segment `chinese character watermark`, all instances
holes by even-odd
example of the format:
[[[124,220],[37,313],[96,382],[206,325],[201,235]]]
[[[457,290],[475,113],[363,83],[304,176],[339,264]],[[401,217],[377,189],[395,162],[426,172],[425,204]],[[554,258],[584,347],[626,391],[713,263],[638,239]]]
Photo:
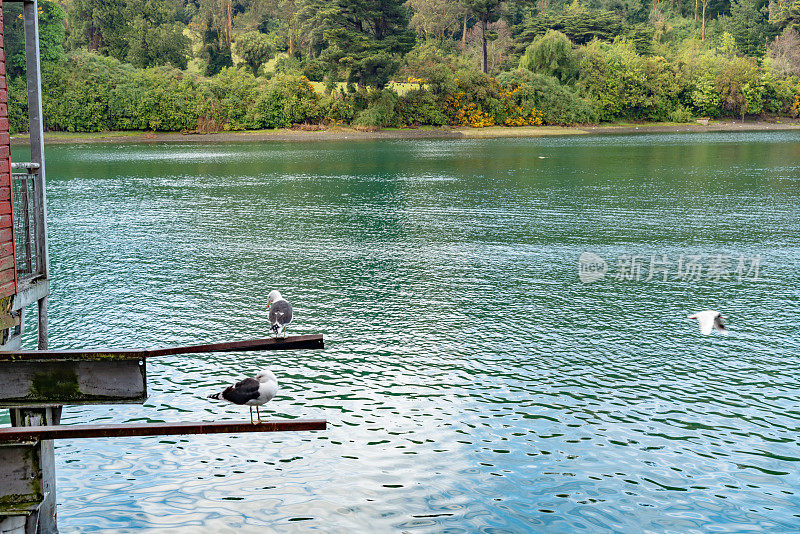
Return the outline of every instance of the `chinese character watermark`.
[[[649,282],[653,280],[665,282],[672,280],[685,282],[702,280],[740,282],[761,280],[761,255],[754,256],[723,254],[706,255],[702,254],[681,254],[677,257],[670,258],[667,254],[621,254],[616,258],[615,269],[611,272],[607,261],[595,253],[583,252],[578,259],[578,276],[582,283],[591,283],[601,280],[607,275],[616,280]]]
[[[583,252],[579,258],[578,269],[578,275],[581,281],[585,283],[589,283],[597,281],[603,278],[608,270],[608,266],[605,260],[596,254],[588,252]]]

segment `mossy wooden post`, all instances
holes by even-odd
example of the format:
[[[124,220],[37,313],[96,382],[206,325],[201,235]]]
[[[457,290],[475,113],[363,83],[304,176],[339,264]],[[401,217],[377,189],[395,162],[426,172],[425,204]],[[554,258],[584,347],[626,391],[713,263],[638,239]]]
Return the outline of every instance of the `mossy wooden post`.
[[[0,518],[25,517],[24,533],[57,534],[56,511],[56,487],[54,449],[53,440],[34,440],[15,444],[0,444]],[[28,426],[55,425],[59,424],[61,415],[61,406],[41,406],[37,407],[11,408],[12,426]]]

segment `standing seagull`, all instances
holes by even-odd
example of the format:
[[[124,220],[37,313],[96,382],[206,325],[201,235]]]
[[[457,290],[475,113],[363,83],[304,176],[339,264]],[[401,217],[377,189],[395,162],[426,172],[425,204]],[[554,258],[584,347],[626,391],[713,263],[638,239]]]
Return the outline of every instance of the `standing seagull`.
[[[269,401],[276,395],[278,388],[277,380],[274,374],[269,370],[262,370],[253,378],[247,378],[228,387],[221,392],[209,395],[208,398],[219,400],[222,399],[237,405],[248,405],[250,408],[251,423],[256,424],[253,420],[253,406],[255,406],[258,419],[258,423],[262,423],[258,406],[262,405]]]
[[[698,321],[701,333],[705,335],[711,334],[713,328],[715,328],[723,334],[729,333],[722,321],[724,318],[718,311],[710,310],[706,310],[688,316],[689,319],[695,319]]]
[[[285,337],[285,331],[288,324],[292,322],[293,312],[291,304],[282,297],[279,291],[273,290],[268,294],[267,308],[269,311],[269,320],[273,331],[276,337],[282,331]]]

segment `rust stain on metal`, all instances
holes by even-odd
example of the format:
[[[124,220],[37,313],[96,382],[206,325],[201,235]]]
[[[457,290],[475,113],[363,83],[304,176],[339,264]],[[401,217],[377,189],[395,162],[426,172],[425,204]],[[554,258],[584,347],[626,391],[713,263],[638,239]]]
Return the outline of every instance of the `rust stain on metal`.
[[[205,434],[226,433],[269,432],[325,430],[327,426],[326,420],[318,419],[296,420],[270,420],[257,424],[245,421],[188,422],[93,425],[71,425],[35,426],[0,428],[0,443],[16,442],[34,440],[70,439],[91,438]]]
[[[322,334],[291,336],[284,338],[268,338],[208,344],[149,349],[50,350],[14,351],[0,351],[0,362],[12,360],[40,360],[63,359],[98,360],[142,359],[183,354],[268,350],[283,350],[324,349],[324,342]]]

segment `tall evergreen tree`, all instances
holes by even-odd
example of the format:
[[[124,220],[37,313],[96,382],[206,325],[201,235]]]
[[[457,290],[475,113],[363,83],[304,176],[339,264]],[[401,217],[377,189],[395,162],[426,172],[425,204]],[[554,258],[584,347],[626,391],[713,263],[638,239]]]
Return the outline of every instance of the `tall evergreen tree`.
[[[254,76],[258,76],[258,70],[263,64],[274,56],[274,50],[270,43],[269,39],[265,34],[258,32],[248,32],[238,36],[234,44],[237,55],[241,57],[246,65],[250,68]]]
[[[767,42],[772,40],[776,33],[769,23],[766,2],[765,0],[734,0],[731,6],[730,16],[720,17],[721,26],[735,38],[737,49],[746,55],[760,57],[765,54]]]
[[[65,56],[64,47],[66,14],[61,6],[53,2],[45,0],[39,3],[40,8],[39,17],[39,35],[40,57],[42,62],[55,62],[61,60]],[[22,14],[23,8],[23,3],[6,3],[3,7],[3,22],[5,30],[5,41],[6,71],[9,76],[20,76],[26,72],[26,65],[24,23]]]
[[[482,54],[481,63],[481,70],[484,74],[488,72],[487,47],[487,27],[488,23],[497,21],[500,16],[500,0],[464,0],[465,4],[468,8],[476,17],[480,25],[481,33]]]
[[[72,0],[69,9],[69,44],[74,48],[86,47],[90,50],[144,67],[169,63],[182,68],[186,67],[190,49],[189,39],[183,34],[183,25],[179,22],[182,15],[182,5],[179,0]]]
[[[414,33],[408,27],[408,20],[406,10],[398,0],[334,0],[325,11],[323,17],[325,29],[323,33],[327,46],[320,58],[327,61],[333,70],[344,69],[347,73],[347,81],[362,86],[384,87],[395,72],[399,69],[401,57],[413,47],[415,40]]]
[[[800,0],[770,0],[769,5],[770,21],[780,29],[789,28],[800,30]]]
[[[183,33],[184,25],[178,21],[181,16],[181,4],[176,0],[127,0],[125,16],[129,23],[127,33],[128,50],[124,59],[135,66],[142,67],[171,64],[182,69],[186,68],[191,51],[189,38]]]

